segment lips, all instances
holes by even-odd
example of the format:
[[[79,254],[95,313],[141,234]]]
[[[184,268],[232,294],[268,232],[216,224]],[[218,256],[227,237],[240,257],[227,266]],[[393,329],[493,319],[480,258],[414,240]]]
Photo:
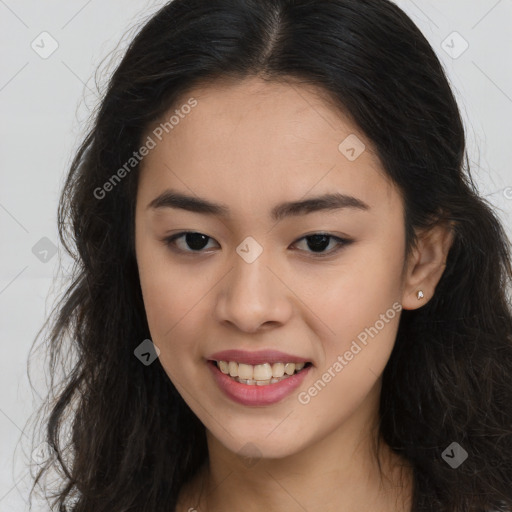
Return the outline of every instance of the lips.
[[[227,350],[211,354],[207,359],[207,366],[210,370],[218,387],[228,398],[237,403],[247,406],[268,406],[279,402],[290,395],[304,380],[313,368],[312,363],[306,359],[296,355],[270,350],[251,352],[239,350]],[[255,366],[259,365],[268,366],[284,366],[278,363],[286,363],[294,369],[297,364],[301,369],[297,372],[282,376],[277,382],[259,381],[260,386],[256,381],[240,380],[222,372],[219,366],[218,361],[227,362],[225,361],[235,362],[242,366],[250,365]]]
[[[262,386],[245,384],[235,381],[229,376],[222,373],[214,363],[210,362],[205,365],[209,368],[219,389],[223,392],[225,396],[234,402],[246,406],[269,406],[278,403],[293,393],[303,382],[313,367],[308,365],[301,371],[277,383]]]

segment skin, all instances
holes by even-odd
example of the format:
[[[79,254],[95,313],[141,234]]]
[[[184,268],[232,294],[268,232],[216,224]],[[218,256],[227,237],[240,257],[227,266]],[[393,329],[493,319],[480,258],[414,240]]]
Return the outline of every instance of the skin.
[[[316,88],[296,83],[271,83],[252,78],[236,82],[219,81],[190,91],[165,117],[193,96],[199,104],[152,149],[142,162],[136,205],[136,253],[148,324],[164,370],[206,428],[210,460],[182,491],[177,511],[209,510],[281,511],[409,511],[412,488],[411,468],[384,444],[381,448],[382,476],[377,467],[374,449],[382,373],[395,343],[400,313],[396,314],[308,404],[299,403],[298,394],[309,389],[345,353],[365,327],[373,326],[396,302],[406,309],[419,308],[430,299],[443,272],[452,237],[450,229],[440,226],[421,234],[409,261],[404,262],[405,236],[402,197],[388,177],[365,135]],[[217,387],[204,358],[216,351],[236,348],[247,350],[276,349],[309,359],[314,366],[300,388],[275,405],[251,407],[234,403]],[[272,207],[281,202],[297,200],[335,191],[357,197],[369,205],[370,210],[347,209],[315,212],[274,221],[269,217]],[[230,217],[220,217],[172,208],[153,209],[146,206],[157,196],[168,188],[225,204],[231,211]],[[183,231],[197,231],[211,237],[202,253],[194,253],[183,237],[175,242],[175,251],[165,244],[164,238]],[[333,253],[337,241],[332,238],[321,259],[303,237],[321,232],[354,240]],[[355,161],[349,161],[337,148],[349,134],[355,134],[367,147]],[[248,235],[254,238],[264,250],[254,262],[248,264],[235,250]],[[425,295],[421,301],[415,295],[420,288]]]

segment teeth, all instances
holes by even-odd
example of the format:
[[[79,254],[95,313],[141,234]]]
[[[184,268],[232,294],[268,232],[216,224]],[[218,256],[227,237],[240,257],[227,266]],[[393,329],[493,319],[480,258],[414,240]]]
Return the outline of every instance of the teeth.
[[[266,363],[254,366],[253,375],[254,380],[263,381],[270,380],[273,376],[272,372],[272,368],[269,363]]]
[[[221,372],[232,377],[236,380],[245,384],[254,385],[265,385],[275,383],[288,377],[301,370],[305,367],[305,363],[273,363],[275,364],[266,363],[255,365],[251,365],[229,361],[218,361],[217,364]]]
[[[238,375],[240,380],[248,380],[253,379],[253,368],[251,365],[243,364],[238,364]]]
[[[253,385],[257,382],[252,379],[240,379],[239,377],[238,381],[244,384]]]
[[[272,366],[272,376],[275,378],[282,377],[284,374],[284,364],[282,363],[274,363]]]
[[[285,364],[284,370],[287,375],[292,375],[295,371],[295,364],[293,363],[289,363]]]
[[[229,373],[231,377],[237,377],[238,375],[238,364],[235,362],[229,362],[229,366],[228,367],[229,369]]]

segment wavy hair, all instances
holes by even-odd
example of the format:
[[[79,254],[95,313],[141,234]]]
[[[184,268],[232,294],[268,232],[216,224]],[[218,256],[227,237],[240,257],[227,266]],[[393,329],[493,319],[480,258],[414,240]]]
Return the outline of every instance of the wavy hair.
[[[512,311],[509,291],[512,278],[510,242],[491,205],[481,198],[471,176],[462,120],[445,72],[430,44],[409,17],[389,0],[175,0],[165,5],[140,28],[113,74],[90,129],[71,164],[58,205],[59,238],[74,262],[70,283],[47,319],[52,397],[47,399],[43,433],[52,453],[41,466],[32,489],[52,467],[59,472],[60,485],[50,498],[59,512],[168,512],[175,508],[180,489],[208,456],[204,427],[178,393],[158,360],[146,367],[134,355],[135,348],[150,335],[143,304],[134,247],[134,218],[138,165],[102,199],[94,192],[131,158],[142,143],[143,132],[194,87],[222,78],[239,79],[256,76],[268,81],[295,81],[320,87],[374,144],[384,169],[403,195],[407,256],[416,244],[418,231],[442,222],[451,222],[455,238],[433,298],[418,310],[402,311],[395,345],[383,374],[379,429],[384,441],[412,464],[414,472],[413,512],[512,511]],[[466,461],[455,470],[442,459],[442,452],[455,441],[469,453]],[[70,354],[75,355],[58,388],[54,381],[57,363]],[[69,426],[66,447],[62,442],[62,429]]]

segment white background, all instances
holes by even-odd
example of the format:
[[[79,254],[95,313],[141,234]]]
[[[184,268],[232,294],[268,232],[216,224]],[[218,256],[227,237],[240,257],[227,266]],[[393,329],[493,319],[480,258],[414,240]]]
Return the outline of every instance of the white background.
[[[45,362],[41,353],[32,358],[31,376],[37,392],[32,395],[27,378],[28,352],[38,330],[47,316],[63,281],[58,273],[60,261],[65,268],[69,262],[60,246],[57,254],[44,263],[31,250],[45,236],[58,247],[56,216],[58,196],[71,159],[85,131],[86,121],[98,98],[94,75],[103,58],[107,57],[125,34],[118,51],[122,51],[139,23],[165,2],[159,1],[130,0],[103,2],[96,0],[0,0],[0,101],[1,133],[0,232],[2,236],[0,278],[1,340],[0,375],[0,512],[28,510],[27,491],[31,483],[28,467],[31,433],[25,424],[46,392],[43,378],[37,380],[38,370]],[[397,2],[415,21],[431,43],[446,68],[465,121],[473,173],[483,196],[496,206],[509,235],[512,239],[512,188],[512,143],[510,135],[512,110],[511,34],[512,0],[402,0]],[[45,31],[58,42],[58,49],[45,60],[31,48],[32,42],[51,49],[49,38],[42,44],[40,34]],[[455,60],[442,48],[449,44],[458,53],[463,41],[452,35],[456,30],[470,46]],[[97,78],[104,85],[115,60],[110,63]]]

